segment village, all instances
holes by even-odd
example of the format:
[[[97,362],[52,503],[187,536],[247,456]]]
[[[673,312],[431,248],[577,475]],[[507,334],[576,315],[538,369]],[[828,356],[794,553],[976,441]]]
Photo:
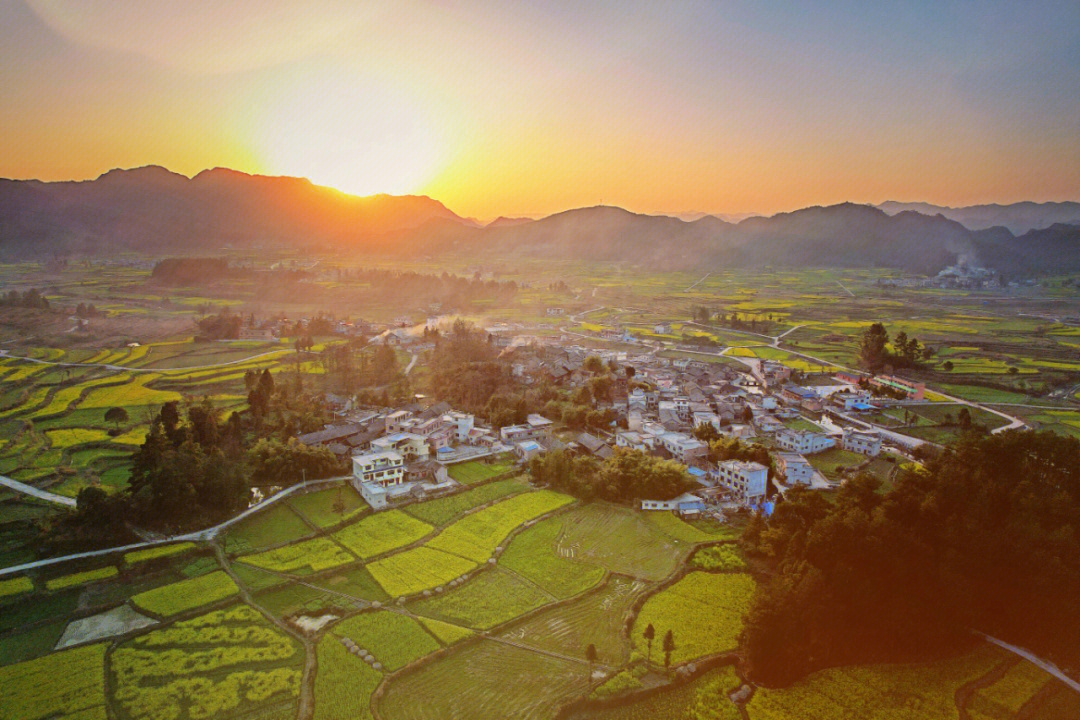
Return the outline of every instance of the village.
[[[614,418],[608,428],[571,429],[534,412],[523,423],[494,428],[444,402],[434,402],[421,395],[398,407],[360,407],[348,398],[333,397],[339,419],[323,429],[297,437],[305,445],[326,447],[343,460],[352,459],[352,484],[374,510],[427,499],[460,489],[448,468],[463,463],[513,461],[521,466],[546,451],[563,450],[607,460],[620,447],[684,464],[693,489],[677,497],[642,499],[641,510],[674,511],[684,516],[704,515],[721,521],[734,513],[755,511],[771,514],[775,498],[797,484],[829,492],[880,455],[894,465],[909,458],[920,441],[876,427],[860,417],[894,406],[926,404],[924,385],[892,376],[873,376],[847,372],[807,374],[770,360],[749,364],[744,370],[705,359],[660,355],[661,343],[641,344],[641,351],[587,347],[573,334],[536,336],[504,324],[485,329],[515,379],[526,386],[543,382],[570,390],[587,384],[597,363],[610,371],[614,380],[609,402],[597,407]],[[710,459],[710,439],[724,438],[767,449],[770,462]],[[416,354],[431,349],[422,334],[392,327],[373,339]],[[830,454],[842,456],[844,464],[814,462]],[[626,332],[619,340],[634,342]],[[434,319],[426,327],[439,327]]]

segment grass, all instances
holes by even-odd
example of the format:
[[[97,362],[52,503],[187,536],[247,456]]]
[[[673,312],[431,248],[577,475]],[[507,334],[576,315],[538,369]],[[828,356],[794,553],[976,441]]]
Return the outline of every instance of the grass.
[[[512,458],[504,457],[491,462],[484,459],[469,461],[453,465],[448,468],[448,472],[451,478],[463,484],[469,485],[476,484],[505,473],[509,472],[514,469],[516,465]]]
[[[421,546],[380,559],[366,566],[373,577],[391,597],[410,595],[441,586],[462,575],[476,568],[477,564],[471,560],[425,546]]]
[[[103,720],[107,717],[105,690],[105,652],[108,644],[98,643],[60,652],[37,659],[0,668],[0,704],[4,717],[23,720],[42,720],[58,717],[70,717],[82,720]]]
[[[812,720],[920,720],[927,718],[958,718],[954,696],[959,687],[983,675],[1002,659],[1002,653],[985,645],[975,652],[955,659],[915,665],[882,665],[835,668],[815,673],[786,688],[778,689],[759,688],[746,707],[751,720],[785,720],[796,717]]]
[[[337,637],[328,633],[319,642],[317,648],[317,671],[314,691],[315,701],[314,720],[339,720],[343,718],[358,720],[368,720],[372,718],[369,702],[383,675],[359,658],[350,654]]]
[[[492,501],[527,491],[529,487],[525,481],[519,478],[512,478],[487,484],[441,498],[407,506],[405,512],[436,527],[440,527],[447,524],[469,510]]]
[[[639,651],[646,652],[648,643],[642,636],[648,624],[653,624],[658,640],[671,630],[677,647],[671,655],[671,664],[677,664],[732,650],[736,647],[738,635],[742,627],[742,617],[749,609],[755,588],[755,581],[747,574],[715,574],[703,572],[692,572],[675,583],[649,598],[642,607],[634,623],[632,634],[633,641]],[[663,661],[656,651],[658,643],[654,643],[653,661]]]
[[[372,612],[365,612],[333,625],[332,633],[339,638],[349,638],[361,648],[366,650],[389,671],[397,670],[413,661],[438,650],[441,646],[433,636],[415,619],[393,611],[381,610]]]
[[[0,599],[4,599],[13,596],[33,591],[34,586],[32,580],[26,576],[21,576],[5,580],[0,580]]]
[[[593,587],[601,581],[604,575],[602,568],[572,561],[556,553],[555,544],[563,529],[563,518],[556,516],[544,520],[520,533],[513,539],[499,559],[498,564],[514,572],[537,585],[559,599],[570,597]]]
[[[563,515],[564,529],[556,544],[556,553],[565,558],[602,567],[610,571],[648,580],[659,580],[670,575],[689,553],[693,545],[675,539],[664,533],[641,512],[611,505],[596,503],[576,508]]]
[[[547,651],[585,659],[585,649],[590,643],[596,646],[600,662],[613,666],[619,666],[628,660],[630,648],[629,643],[622,635],[627,613],[635,600],[646,587],[644,582],[613,575],[604,587],[564,605],[547,609],[503,631],[500,637]]]
[[[647,697],[641,700],[616,707],[607,708],[572,716],[576,720],[658,720],[662,719],[711,720],[738,720],[741,716],[737,706],[728,698],[728,694],[739,685],[740,681],[733,666],[727,665],[708,672],[688,683]],[[802,716],[792,715],[792,720]]]
[[[441,595],[416,601],[410,607],[417,614],[481,630],[486,630],[501,624],[552,601],[551,597],[534,585],[512,573],[501,569],[497,569],[487,572],[482,572],[465,584],[450,590]]]
[[[45,431],[53,448],[65,448],[88,443],[105,442],[110,439],[107,431],[98,429],[78,428],[71,428],[67,429],[58,429]]]
[[[723,526],[707,521],[691,524],[682,520],[673,512],[649,512],[645,516],[648,521],[657,527],[660,531],[678,541],[690,543],[709,542],[724,538],[728,535]]]
[[[449,526],[444,531],[427,543],[430,547],[459,555],[477,562],[485,562],[511,532],[523,523],[573,502],[572,497],[551,491],[543,490],[515,496],[497,503],[465,517]]]
[[[254,596],[256,603],[277,617],[284,618],[305,612],[310,613],[326,611],[344,612],[353,609],[353,603],[338,595],[304,585],[290,583],[284,586],[263,591]]]
[[[68,625],[68,620],[64,618],[49,621],[15,633],[0,639],[0,665],[5,665],[22,662],[47,655],[52,652]]]
[[[115,566],[104,567],[63,576],[46,581],[46,588],[50,591],[58,590],[78,585],[81,585],[114,577],[119,573]]]
[[[299,514],[317,527],[324,528],[334,526],[354,517],[364,511],[366,505],[351,486],[345,485],[339,487],[310,492],[288,500],[288,504]],[[340,498],[342,512],[338,513],[333,506]]]
[[[225,538],[225,548],[229,553],[245,552],[295,541],[312,534],[312,530],[293,512],[285,504],[277,503],[264,510],[253,515],[231,527]]]
[[[401,511],[394,509],[370,515],[333,534],[336,540],[363,559],[369,559],[412,543],[426,536],[433,530],[432,526]]]
[[[132,603],[139,608],[163,617],[171,616],[226,599],[238,593],[239,589],[230,577],[220,570],[160,587],[138,594],[131,598]]]
[[[446,658],[399,677],[389,686],[379,705],[380,716],[397,720],[430,720],[434,718],[546,718],[554,716],[556,708],[570,698],[583,694],[588,687],[587,666],[487,640],[483,640],[458,650]]]
[[[806,456],[810,464],[832,481],[841,477],[840,468],[852,468],[866,462],[868,458],[861,454],[839,448],[831,448],[822,452]]]
[[[725,571],[742,570],[748,567],[737,547],[732,544],[721,545],[705,547],[697,551],[691,559],[691,566],[704,570]]]
[[[190,542],[183,542],[163,545],[125,553],[124,558],[125,563],[129,565],[182,553],[189,551],[195,547],[194,543]]]
[[[975,692],[968,702],[966,708],[972,720],[1006,720],[1015,716],[1021,707],[1053,679],[1047,672],[1031,663],[1022,660],[1006,672],[1003,677],[991,685]]]
[[[240,561],[253,566],[277,572],[300,574],[311,574],[353,562],[355,558],[347,551],[327,537],[319,537],[301,542],[241,557]]]

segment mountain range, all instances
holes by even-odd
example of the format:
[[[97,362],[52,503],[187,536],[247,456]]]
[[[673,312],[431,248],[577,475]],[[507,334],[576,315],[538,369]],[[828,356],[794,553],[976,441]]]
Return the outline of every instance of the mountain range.
[[[256,176],[222,168],[205,171],[191,178],[153,166],[129,170],[114,170],[89,181],[0,180],[0,259],[8,260],[135,251],[155,255],[272,249],[333,250],[393,256],[473,256],[484,259],[530,257],[625,263],[663,269],[779,266],[892,267],[929,275],[958,261],[991,267],[1010,276],[1080,270],[1080,211],[1079,203],[954,208],[886,203],[879,207],[847,203],[731,222],[709,214],[689,220],[669,216],[637,214],[617,207],[599,206],[565,211],[539,219],[501,218],[485,226],[451,212],[440,202],[424,196],[352,196],[299,178]],[[994,217],[1008,224],[986,224]]]

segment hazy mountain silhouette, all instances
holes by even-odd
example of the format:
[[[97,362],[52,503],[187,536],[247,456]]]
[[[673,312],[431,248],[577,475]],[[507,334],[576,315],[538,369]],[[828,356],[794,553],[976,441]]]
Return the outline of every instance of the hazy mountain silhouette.
[[[531,257],[624,263],[662,269],[780,266],[891,267],[929,274],[958,261],[989,266],[1008,274],[1080,270],[1080,225],[1057,224],[1019,236],[999,224],[975,231],[941,213],[904,210],[893,214],[871,206],[846,203],[730,222],[709,214],[690,221],[671,216],[639,214],[609,206],[573,209],[539,219],[501,218],[483,227],[425,196],[353,196],[297,178],[256,176],[225,169],[207,170],[190,179],[159,167],[111,171],[92,181],[54,182],[0,180],[0,258],[15,259],[135,251],[158,255],[276,248],[333,249],[402,257],[465,254],[480,257]]]
[[[982,230],[997,226],[1005,227],[1017,235],[1036,229],[1044,229],[1056,224],[1069,224],[1080,225],[1080,202],[1020,202],[1006,205],[992,204],[957,207],[940,206],[927,203],[907,203],[888,201],[877,206],[891,216],[904,211],[913,211],[928,215],[942,215],[947,218],[959,222],[970,230]]]

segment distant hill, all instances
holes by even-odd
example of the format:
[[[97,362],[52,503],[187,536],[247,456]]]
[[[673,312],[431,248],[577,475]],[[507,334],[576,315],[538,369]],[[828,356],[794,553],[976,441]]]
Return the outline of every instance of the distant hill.
[[[156,255],[206,255],[228,250],[246,252],[264,249],[338,250],[395,257],[516,257],[620,263],[669,270],[777,266],[891,267],[929,275],[958,261],[991,267],[1007,275],[1080,271],[1080,224],[1058,224],[1019,235],[997,223],[976,231],[943,214],[912,210],[888,211],[870,206],[847,203],[731,222],[709,214],[690,221],[671,216],[638,214],[616,207],[601,206],[569,210],[539,219],[501,218],[483,227],[450,211],[438,201],[422,196],[353,196],[297,178],[256,176],[225,169],[208,170],[190,178],[156,167],[111,171],[92,181],[47,183],[36,181],[0,180],[0,258],[7,260],[132,251]]]
[[[891,216],[906,211],[913,211],[928,215],[940,215],[960,223],[971,230],[982,230],[997,226],[1006,228],[1016,236],[1032,230],[1048,228],[1055,224],[1067,224],[1080,225],[1080,202],[1048,202],[1044,203],[1024,202],[1002,205],[997,204],[977,205],[957,208],[921,203],[907,203],[888,201],[876,206]]]
[[[56,252],[89,252],[127,250],[175,252],[179,248],[195,251],[251,246],[321,246],[378,245],[380,238],[435,222],[469,224],[435,200],[421,196],[353,196],[297,178],[256,176],[225,169],[206,170],[191,178],[152,166],[129,170],[113,170],[92,181],[47,183],[35,181],[0,180],[0,252],[8,257]]]

